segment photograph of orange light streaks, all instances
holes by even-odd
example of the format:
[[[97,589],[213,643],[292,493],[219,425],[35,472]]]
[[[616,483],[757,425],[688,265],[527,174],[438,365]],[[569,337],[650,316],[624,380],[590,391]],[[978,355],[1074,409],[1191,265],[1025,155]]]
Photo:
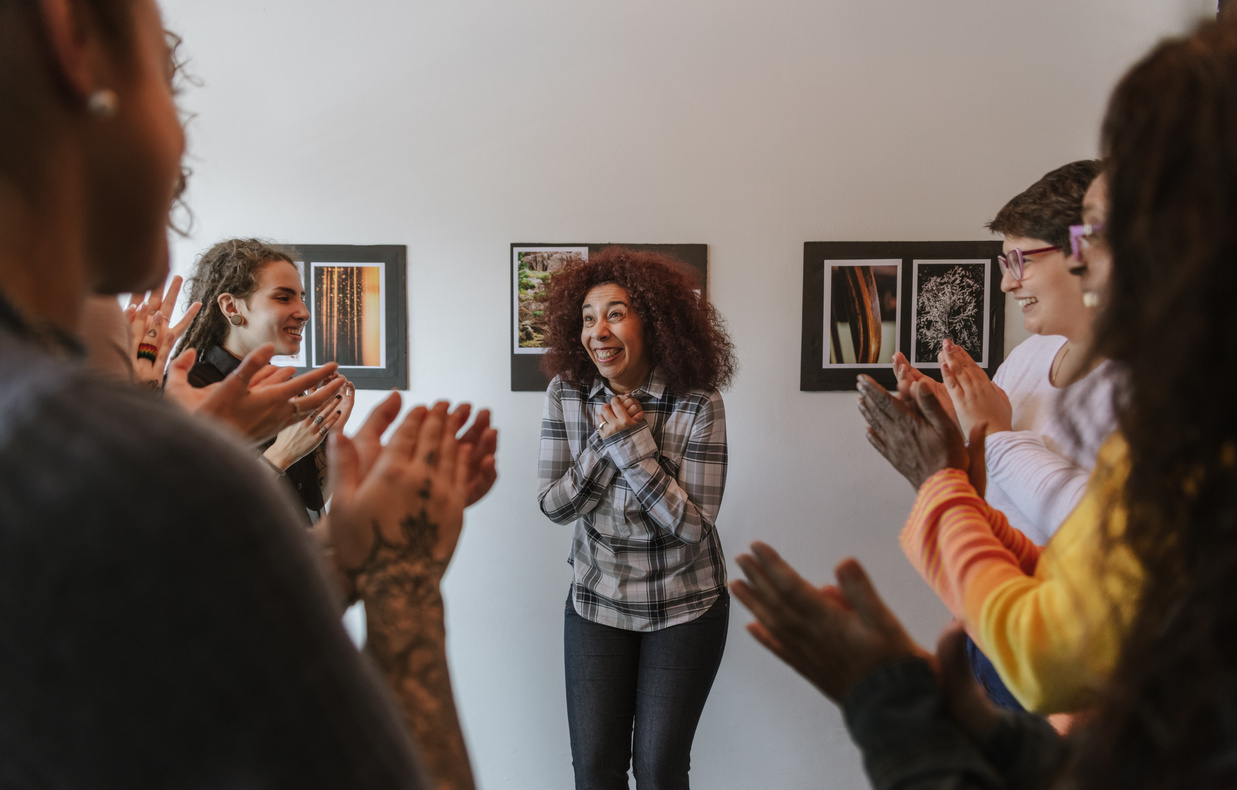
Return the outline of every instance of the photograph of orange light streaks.
[[[344,367],[382,367],[382,266],[328,265],[315,264],[313,268],[315,327],[314,365],[333,361]]]

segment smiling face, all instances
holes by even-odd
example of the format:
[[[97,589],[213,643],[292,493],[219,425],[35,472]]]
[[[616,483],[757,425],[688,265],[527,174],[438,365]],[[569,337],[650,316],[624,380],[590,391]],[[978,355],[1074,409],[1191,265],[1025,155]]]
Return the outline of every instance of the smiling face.
[[[588,292],[581,307],[583,322],[581,341],[602,377],[608,381],[612,390],[617,393],[627,393],[642,385],[647,377],[650,367],[645,355],[642,323],[632,307],[630,295],[623,287],[610,283],[596,286]]]
[[[1083,305],[1082,290],[1077,277],[1070,275],[1071,262],[1064,251],[1056,250],[1024,257],[1024,272],[1022,280],[1015,280],[1008,272],[1002,274],[1001,289],[1015,297],[1027,331],[1041,335],[1060,335],[1075,338],[1086,332],[1090,320]],[[1006,236],[1003,243],[1003,251],[1007,256],[1012,249],[1030,250],[1053,246],[1044,240],[1010,236]]]
[[[295,266],[285,261],[273,261],[264,265],[258,274],[257,289],[246,299],[234,299],[229,293],[219,296],[219,307],[226,316],[238,314],[245,320],[241,326],[231,326],[224,346],[234,354],[242,357],[264,343],[274,343],[276,355],[295,355],[300,351],[304,326],[311,316],[305,303],[302,278]]]
[[[1090,245],[1082,247],[1076,266],[1072,271],[1080,276],[1081,287],[1089,303],[1094,306],[1099,306],[1104,302],[1112,266],[1111,252],[1101,230],[1096,236]],[[1101,225],[1106,222],[1108,209],[1108,190],[1105,176],[1099,175],[1091,185],[1084,196],[1082,220],[1084,224]]]

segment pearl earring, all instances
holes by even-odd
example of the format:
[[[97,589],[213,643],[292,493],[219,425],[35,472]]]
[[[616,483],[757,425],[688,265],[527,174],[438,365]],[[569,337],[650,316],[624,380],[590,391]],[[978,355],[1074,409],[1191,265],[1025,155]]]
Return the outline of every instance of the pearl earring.
[[[101,119],[110,119],[118,113],[119,98],[115,91],[106,88],[102,88],[91,93],[87,100],[87,109],[94,116]]]
[[[1089,308],[1097,308],[1099,303],[1098,295],[1092,291],[1084,291],[1082,295],[1083,306]]]
[[[235,327],[240,327],[245,323],[245,319],[240,314],[234,314],[228,317],[228,319],[230,324]]]

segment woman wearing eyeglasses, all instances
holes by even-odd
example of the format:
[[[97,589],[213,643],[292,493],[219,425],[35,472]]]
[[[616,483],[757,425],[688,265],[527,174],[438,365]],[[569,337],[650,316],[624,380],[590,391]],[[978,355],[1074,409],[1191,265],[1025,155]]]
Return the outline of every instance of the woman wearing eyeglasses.
[[[1080,224],[1084,194],[1099,172],[1099,163],[1085,159],[1053,170],[1006,204],[988,227],[1004,235],[1001,289],[1015,298],[1031,337],[1014,349],[991,381],[962,347],[948,343],[940,355],[944,385],[934,388],[941,402],[952,409],[965,436],[977,425],[985,425],[987,488],[984,497],[993,510],[1003,512],[1011,525],[1037,545],[1045,545],[1082,498],[1101,443],[1114,427],[1108,366],[1090,352],[1094,310],[1087,308],[1078,278],[1069,273],[1077,261],[1071,251],[1071,227]],[[994,701],[1007,708],[1021,708],[985,655],[968,642],[974,673]],[[894,364],[899,380],[924,378],[898,354]]]

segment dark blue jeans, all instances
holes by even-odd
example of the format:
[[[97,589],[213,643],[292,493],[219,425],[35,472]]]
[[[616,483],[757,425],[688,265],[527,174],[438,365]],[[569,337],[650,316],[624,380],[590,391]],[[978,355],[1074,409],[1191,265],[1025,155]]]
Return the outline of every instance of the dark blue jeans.
[[[1018,712],[1025,712],[1025,709],[1012,694],[1003,682],[991,661],[967,635],[966,648],[972,670],[973,675],[985,691],[989,699],[998,706],[1005,709]]]
[[[565,662],[568,717],[576,790],[628,790],[628,766],[633,763],[638,790],[687,790],[691,748],[698,723],[722,657],[728,628],[729,596],[724,590],[712,607],[695,620],[653,632],[632,632],[587,621],[575,612],[569,595],[565,612]]]

